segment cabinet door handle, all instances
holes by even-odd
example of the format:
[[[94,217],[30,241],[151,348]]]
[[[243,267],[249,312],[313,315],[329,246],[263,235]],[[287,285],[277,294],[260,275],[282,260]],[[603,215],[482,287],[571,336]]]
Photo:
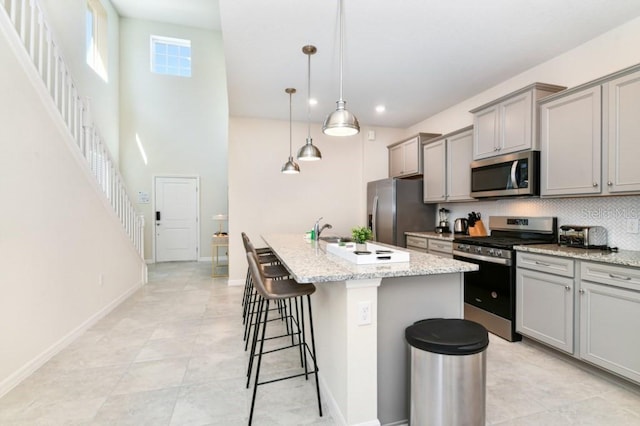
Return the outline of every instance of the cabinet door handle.
[[[538,261],[535,261],[535,264],[548,267],[552,266],[550,264]]]
[[[585,290],[584,289],[580,289],[579,292],[580,294],[584,294],[585,292]]]
[[[566,287],[565,285],[565,290],[568,291],[572,290],[571,289],[571,287],[567,285]]]
[[[607,185],[610,186],[614,185],[613,184],[613,182],[612,181],[608,181]]]
[[[598,183],[597,182],[593,182],[593,187],[598,187]]]
[[[622,276],[609,273],[609,277],[613,279],[615,279],[627,281],[631,280],[631,277],[626,276]]]

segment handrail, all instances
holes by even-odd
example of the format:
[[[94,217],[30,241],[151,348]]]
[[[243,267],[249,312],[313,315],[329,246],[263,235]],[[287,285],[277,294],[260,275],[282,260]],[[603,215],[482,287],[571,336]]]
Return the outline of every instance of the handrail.
[[[76,86],[53,38],[37,0],[0,0],[0,6],[11,22],[22,44],[29,56],[46,89],[49,93],[79,151],[85,159],[100,188],[106,197],[140,256],[144,260],[144,216],[137,212],[127,192],[124,181],[103,140],[95,125],[91,122],[89,104],[79,96]]]

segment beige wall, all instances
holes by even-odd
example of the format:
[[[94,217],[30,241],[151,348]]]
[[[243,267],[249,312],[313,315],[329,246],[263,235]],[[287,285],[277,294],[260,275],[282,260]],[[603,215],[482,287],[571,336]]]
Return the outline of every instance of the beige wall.
[[[140,190],[152,194],[154,176],[200,176],[200,234],[201,248],[199,257],[211,256],[210,238],[218,225],[211,220],[212,215],[227,212],[227,141],[228,107],[221,34],[218,32],[123,18],[120,26],[121,30],[120,167],[130,192],[135,197]],[[159,75],[150,72],[150,38],[151,34],[192,40],[192,78]],[[145,215],[145,257],[153,259],[154,208],[152,199],[150,204],[137,204],[136,208]],[[148,164],[144,163],[136,142],[137,134],[148,157]]]
[[[365,224],[365,198],[366,182],[387,177],[387,145],[398,138],[401,132],[393,129],[376,129],[376,141],[366,141],[368,129],[364,128],[360,135],[343,138],[323,136],[319,124],[312,124],[311,134],[315,145],[322,151],[323,159],[318,162],[299,162],[302,172],[297,175],[284,175],[280,171],[289,154],[289,121],[284,121],[238,118],[232,118],[230,122],[229,139],[230,282],[236,284],[243,281],[246,270],[246,261],[240,233],[245,231],[257,247],[263,245],[260,235],[270,233],[299,233],[301,239],[305,231],[310,230],[317,219],[322,216],[322,223],[331,223],[334,229],[325,231],[326,235],[349,235],[352,227]],[[293,152],[303,145],[307,134],[307,123],[293,122]],[[287,98],[283,95],[283,107],[286,108]]]
[[[101,193],[62,123],[43,85],[37,78],[30,80],[26,71],[34,72],[23,51],[21,57],[25,62],[19,62],[5,37],[0,32],[0,129],[0,158],[2,207],[0,211],[0,334],[0,396],[38,367],[98,318],[142,284],[145,266]]]

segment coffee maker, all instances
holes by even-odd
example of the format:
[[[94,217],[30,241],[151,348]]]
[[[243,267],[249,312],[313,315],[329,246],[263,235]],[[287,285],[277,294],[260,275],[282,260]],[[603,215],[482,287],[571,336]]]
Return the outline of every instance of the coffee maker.
[[[450,211],[449,210],[444,208],[440,208],[438,211],[439,220],[438,225],[435,229],[436,234],[437,233],[451,233],[449,224],[448,217]]]

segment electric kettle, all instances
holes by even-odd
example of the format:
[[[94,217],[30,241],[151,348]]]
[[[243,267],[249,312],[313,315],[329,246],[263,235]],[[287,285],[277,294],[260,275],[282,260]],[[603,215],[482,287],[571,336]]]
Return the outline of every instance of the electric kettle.
[[[454,233],[457,234],[468,234],[468,220],[464,218],[457,218],[454,223]]]

